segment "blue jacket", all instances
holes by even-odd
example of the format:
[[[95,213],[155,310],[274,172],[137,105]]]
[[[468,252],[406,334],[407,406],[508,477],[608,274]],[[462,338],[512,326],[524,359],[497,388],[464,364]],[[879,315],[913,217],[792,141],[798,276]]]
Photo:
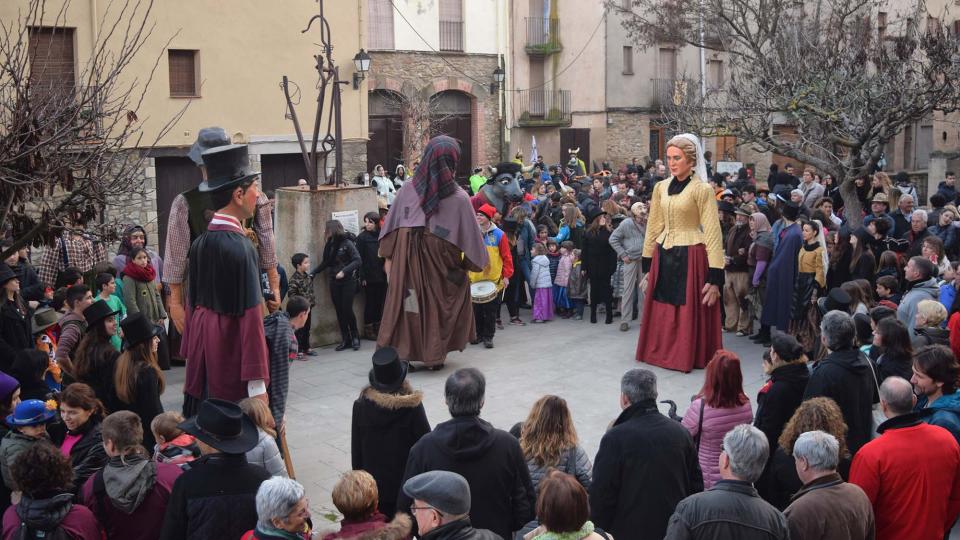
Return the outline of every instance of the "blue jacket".
[[[955,391],[954,393],[942,396],[927,408],[927,399],[925,395],[918,399],[917,409],[921,411],[921,417],[929,424],[942,427],[950,432],[960,444],[960,391]]]
[[[944,283],[939,286],[939,301],[949,312],[956,296],[956,289],[952,283]]]

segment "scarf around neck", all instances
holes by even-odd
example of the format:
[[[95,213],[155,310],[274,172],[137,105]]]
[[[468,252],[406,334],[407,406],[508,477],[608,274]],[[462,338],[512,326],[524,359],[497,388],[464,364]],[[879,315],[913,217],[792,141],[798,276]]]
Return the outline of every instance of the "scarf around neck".
[[[589,536],[594,532],[595,528],[593,523],[588,520],[583,525],[580,530],[571,532],[560,533],[547,531],[548,532],[535,536],[533,540],[580,540]]]
[[[127,262],[123,270],[123,274],[129,276],[138,281],[149,283],[154,281],[156,277],[156,271],[150,262],[144,267],[137,266],[132,259],[128,258]]]

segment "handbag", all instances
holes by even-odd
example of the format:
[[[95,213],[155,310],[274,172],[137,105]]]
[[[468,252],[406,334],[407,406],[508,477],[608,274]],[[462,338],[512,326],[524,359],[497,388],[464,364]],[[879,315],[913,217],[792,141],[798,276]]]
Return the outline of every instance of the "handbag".
[[[696,436],[694,437],[694,441],[696,449],[699,454],[700,444],[702,433],[703,420],[705,405],[705,398],[701,398],[700,410],[699,411],[698,427]]]

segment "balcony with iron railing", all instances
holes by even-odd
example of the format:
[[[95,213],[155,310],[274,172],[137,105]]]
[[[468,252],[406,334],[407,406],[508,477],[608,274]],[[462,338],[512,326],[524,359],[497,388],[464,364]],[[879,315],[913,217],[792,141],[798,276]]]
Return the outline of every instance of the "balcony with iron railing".
[[[527,53],[532,56],[547,56],[562,51],[562,46],[560,38],[560,28],[559,19],[553,18],[531,17],[525,19],[526,23],[526,44],[525,48]]]
[[[696,81],[680,79],[651,79],[651,101],[650,103],[652,108],[667,108],[673,106],[678,106],[688,102],[695,97],[699,89]]]
[[[516,92],[516,110],[518,114],[517,124],[521,127],[544,127],[569,126],[572,122],[572,105],[571,92],[567,90],[550,90],[537,89],[533,90],[521,90]]]

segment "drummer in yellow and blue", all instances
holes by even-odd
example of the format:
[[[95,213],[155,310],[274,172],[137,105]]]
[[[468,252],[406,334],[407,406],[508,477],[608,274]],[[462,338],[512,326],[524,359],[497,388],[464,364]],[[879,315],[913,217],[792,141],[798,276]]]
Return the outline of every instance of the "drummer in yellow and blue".
[[[477,331],[477,340],[471,343],[476,344],[482,341],[485,348],[493,348],[493,339],[496,328],[496,321],[499,310],[502,295],[501,291],[507,287],[514,271],[513,261],[508,240],[504,232],[496,226],[493,220],[497,210],[489,204],[483,204],[476,213],[476,219],[481,231],[485,247],[489,256],[489,262],[482,272],[469,272],[469,278],[472,284],[484,281],[489,281],[495,284],[497,292],[493,300],[483,303],[473,302]]]

